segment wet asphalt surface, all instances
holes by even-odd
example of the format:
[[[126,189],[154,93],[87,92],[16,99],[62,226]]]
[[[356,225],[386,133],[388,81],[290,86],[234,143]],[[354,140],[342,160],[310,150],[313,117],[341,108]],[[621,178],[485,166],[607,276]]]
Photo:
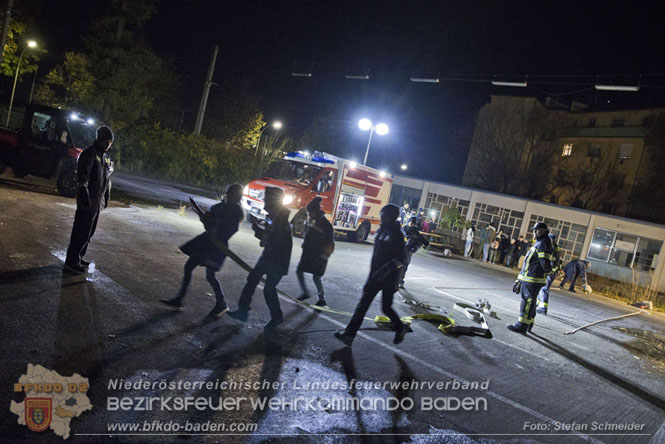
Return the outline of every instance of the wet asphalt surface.
[[[67,377],[75,372],[89,378],[93,409],[72,420],[70,442],[410,442],[414,443],[543,442],[665,443],[665,358],[662,354],[665,316],[642,314],[594,326],[571,335],[562,334],[587,323],[634,311],[620,301],[553,290],[549,316],[538,316],[532,335],[524,336],[509,332],[504,325],[516,319],[520,300],[510,291],[516,272],[504,268],[422,252],[414,256],[405,285],[393,304],[401,316],[447,310],[459,325],[474,325],[453,304],[488,299],[495,314],[486,318],[493,337],[442,334],[435,324],[416,320],[402,345],[392,345],[393,333],[366,320],[352,348],[343,347],[332,335],[349,321],[345,315],[321,313],[281,298],[285,319],[277,334],[263,333],[269,316],[259,287],[246,325],[225,315],[216,320],[205,317],[215,303],[202,269],[196,269],[183,312],[160,306],[157,299],[176,295],[186,257],[177,248],[203,229],[190,209],[179,215],[177,206],[197,189],[177,190],[166,184],[124,176],[114,184],[114,191],[146,203],[127,204],[115,201],[103,213],[87,255],[97,263],[93,281],[63,276],[61,270],[76,203],[55,193],[46,181],[16,180],[6,173],[0,177],[0,293],[2,337],[0,431],[4,442],[61,442],[51,431],[35,433],[17,424],[8,402],[24,399],[11,388],[30,363],[42,365]],[[327,400],[331,398],[392,399],[402,403],[402,408],[326,409],[254,409],[246,403],[236,408],[177,411],[108,411],[109,397],[146,397],[189,397]],[[330,308],[353,311],[369,269],[371,246],[338,241],[323,281]],[[111,434],[108,423],[142,424],[151,422],[257,424],[255,433],[183,434]],[[188,390],[110,389],[109,380],[135,381],[227,381],[270,382],[271,387]],[[372,388],[306,388],[313,381],[343,384],[352,380],[362,382],[489,382],[488,389]],[[231,308],[235,306],[247,273],[229,260],[218,274]],[[434,397],[486,399],[486,410],[425,410],[422,402]],[[252,265],[261,251],[245,222],[230,242],[231,249]],[[300,240],[295,239],[290,272],[278,287],[290,296],[300,294],[294,271],[300,254]],[[594,431],[596,424],[640,424],[641,431]],[[368,317],[381,314],[379,297],[371,305]],[[402,298],[431,305],[430,310],[402,302]],[[214,200],[197,199],[207,206]]]

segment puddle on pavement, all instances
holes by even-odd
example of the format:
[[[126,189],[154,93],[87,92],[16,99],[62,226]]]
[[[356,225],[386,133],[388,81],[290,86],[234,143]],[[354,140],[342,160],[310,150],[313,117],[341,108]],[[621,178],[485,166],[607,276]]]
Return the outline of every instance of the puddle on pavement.
[[[612,327],[613,329],[621,332],[636,339],[625,342],[622,342],[621,345],[638,358],[647,360],[658,372],[665,374],[665,334],[658,332],[632,328],[620,327]]]

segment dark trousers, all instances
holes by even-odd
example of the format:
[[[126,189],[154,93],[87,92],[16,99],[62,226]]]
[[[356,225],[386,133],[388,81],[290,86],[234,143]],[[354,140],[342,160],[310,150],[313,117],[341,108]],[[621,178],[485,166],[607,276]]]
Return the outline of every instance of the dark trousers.
[[[313,274],[312,277],[314,283],[317,289],[319,299],[324,299],[324,291],[322,283],[322,276]],[[296,271],[296,275],[300,285],[303,294],[308,294],[308,292],[305,281],[304,272],[299,267]]]
[[[570,285],[568,290],[573,291],[575,286],[575,283],[580,275],[579,273],[574,273],[572,280],[570,279],[569,275],[564,275],[564,276],[559,286],[559,288],[563,288],[566,282],[570,280]]]
[[[556,274],[551,274],[547,276],[547,280],[545,285],[541,288],[538,295],[538,299],[542,302],[544,307],[547,307],[549,298],[549,294],[551,286],[556,276]]]
[[[192,273],[197,266],[200,265],[197,260],[190,257],[185,264],[184,269],[184,274],[180,290],[177,298],[181,300],[185,297],[188,287],[191,281]],[[225,297],[220,283],[216,277],[215,273],[216,273],[215,269],[211,267],[206,267],[206,279],[211,286],[216,297],[217,304],[222,305],[226,305]]]
[[[96,228],[100,211],[85,211],[77,209],[75,213],[75,217],[69,246],[67,251],[67,255],[65,263],[71,266],[80,266],[81,259],[85,256],[90,239],[94,235]]]
[[[277,321],[281,321],[283,317],[279,301],[276,287],[281,279],[282,275],[271,271],[263,257],[261,256],[247,278],[247,282],[242,291],[238,304],[238,310],[245,311],[249,311],[251,306],[251,301],[256,288],[260,281],[262,276],[266,274],[266,280],[263,291],[265,300],[271,315],[271,320]]]
[[[520,295],[521,295],[520,315],[519,320],[522,324],[529,325],[533,324],[536,315],[537,299],[540,290],[545,284],[536,283],[522,282]]]
[[[407,249],[405,253],[405,260],[402,266],[401,270],[401,274],[400,283],[403,284],[404,282],[405,276],[412,258],[412,254],[414,254],[409,250]]]
[[[404,327],[399,317],[392,307],[393,297],[396,290],[394,282],[394,279],[390,279],[385,282],[379,282],[369,279],[363,289],[363,294],[360,301],[357,306],[351,319],[345,330],[344,334],[355,337],[360,327],[372,301],[380,290],[382,293],[382,310],[385,315],[389,317],[393,325],[398,332]]]

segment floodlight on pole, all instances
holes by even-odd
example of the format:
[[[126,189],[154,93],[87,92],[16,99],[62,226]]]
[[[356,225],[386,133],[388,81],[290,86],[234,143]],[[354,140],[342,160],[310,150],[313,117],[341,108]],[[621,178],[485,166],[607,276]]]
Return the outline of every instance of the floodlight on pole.
[[[641,89],[639,85],[634,86],[626,85],[595,85],[596,90],[606,91],[610,91],[633,92],[637,92]]]
[[[408,167],[407,164],[402,164],[400,168],[402,171],[406,171]]]
[[[509,82],[495,81],[491,81],[492,85],[496,86],[517,87],[527,87],[527,82]]]
[[[361,130],[365,131],[369,130],[370,132],[369,138],[364,158],[363,165],[366,165],[370,147],[371,145],[372,137],[375,131],[380,135],[384,135],[388,133],[389,129],[388,125],[384,123],[380,123],[374,126],[370,119],[364,118],[358,122],[358,126]]]
[[[21,51],[16,68],[15,77],[8,111],[6,123],[6,126],[9,126],[11,113],[14,99],[16,86],[19,74],[20,69],[20,65],[25,52],[28,48],[32,49],[37,47],[36,41],[32,40],[28,40],[26,43],[26,47]]]

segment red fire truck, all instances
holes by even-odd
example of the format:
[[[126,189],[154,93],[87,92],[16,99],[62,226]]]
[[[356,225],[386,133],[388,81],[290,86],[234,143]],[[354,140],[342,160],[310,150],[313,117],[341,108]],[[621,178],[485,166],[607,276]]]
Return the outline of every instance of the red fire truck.
[[[332,224],[336,232],[345,234],[349,240],[361,242],[378,229],[380,222],[380,209],[388,203],[393,180],[390,174],[344,159],[324,153],[290,152],[281,160],[272,164],[262,177],[249,183],[245,188],[242,204],[248,215],[261,219],[265,218],[264,201],[265,188],[269,186],[283,188],[285,195],[284,204],[291,212],[291,221],[295,236],[303,236],[307,204],[318,195],[322,198],[321,207]]]

